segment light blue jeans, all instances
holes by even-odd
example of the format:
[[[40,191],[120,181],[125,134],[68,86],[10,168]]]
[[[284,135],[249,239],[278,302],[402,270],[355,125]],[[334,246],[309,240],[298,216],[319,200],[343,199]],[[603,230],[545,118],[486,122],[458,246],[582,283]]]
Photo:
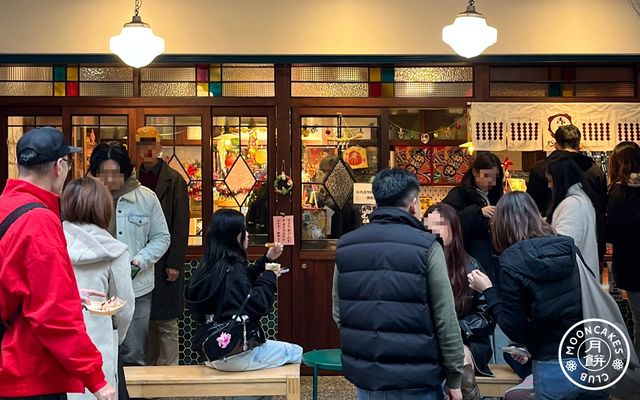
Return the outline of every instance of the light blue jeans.
[[[220,360],[212,362],[205,362],[205,366],[223,371],[229,371],[233,372],[246,371],[265,369],[278,367],[290,363],[301,363],[303,350],[301,346],[287,342],[268,340],[265,343],[249,351],[230,357],[225,360]],[[225,397],[225,399],[245,400],[268,399],[271,397]]]
[[[563,372],[557,359],[546,361],[533,361],[533,376],[536,400],[557,400],[561,399],[566,400],[576,399],[583,400],[609,400],[608,394],[603,391],[591,391],[580,388],[567,379]],[[576,380],[580,373],[578,368],[572,375]]]
[[[441,388],[420,390],[400,390],[378,391],[369,391],[358,388],[356,388],[356,400],[444,400],[444,393]]]

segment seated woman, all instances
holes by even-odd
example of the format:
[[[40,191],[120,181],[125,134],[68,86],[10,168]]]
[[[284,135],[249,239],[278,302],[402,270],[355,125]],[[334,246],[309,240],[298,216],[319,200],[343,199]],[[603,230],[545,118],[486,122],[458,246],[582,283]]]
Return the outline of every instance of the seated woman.
[[[564,334],[576,323],[583,319],[580,279],[577,262],[577,251],[572,238],[556,235],[552,227],[543,220],[533,199],[525,192],[511,192],[504,195],[498,202],[493,220],[492,239],[494,247],[499,253],[500,286],[496,289],[487,276],[478,270],[472,271],[468,276],[470,287],[485,294],[491,314],[508,337],[519,343],[524,344],[531,354],[533,361],[533,376],[536,400],[564,399],[609,399],[607,393],[587,390],[575,385],[565,377],[558,361],[558,350]]]
[[[83,314],[88,334],[103,356],[103,371],[108,382],[114,387],[118,387],[117,369],[118,361],[118,346],[124,339],[133,316],[135,299],[130,274],[129,254],[126,245],[111,236],[107,230],[113,212],[111,196],[107,188],[93,177],[87,177],[73,180],[68,184],[62,196],[61,211],[68,252],[73,266],[77,283],[82,293],[87,291],[93,295],[104,292],[109,298],[116,296],[126,301],[126,305],[112,317],[92,315],[86,309]],[[96,399],[93,394],[86,392],[82,394],[68,394],[68,399]]]
[[[454,295],[456,312],[461,330],[464,345],[465,357],[461,390],[463,395],[463,399],[480,399],[479,389],[475,381],[475,372],[482,376],[494,376],[487,364],[492,356],[492,351],[490,337],[493,333],[495,324],[487,311],[487,305],[483,295],[473,290],[468,287],[467,274],[480,268],[477,261],[468,255],[464,249],[459,218],[455,209],[448,205],[441,203],[430,206],[425,215],[425,226],[434,234],[442,239],[449,277]]]
[[[257,322],[272,311],[277,287],[277,279],[281,273],[280,264],[268,264],[269,269],[265,269],[266,264],[277,259],[283,251],[283,246],[279,243],[253,264],[248,264],[247,259],[248,236],[244,215],[238,211],[229,209],[220,209],[213,214],[208,226],[205,238],[205,252],[203,264],[198,268],[187,285],[185,297],[187,305],[198,324],[193,343],[199,343],[206,332],[206,321],[220,306],[220,315],[216,318],[218,322],[224,322],[235,316],[247,296],[252,293],[244,310],[250,321]],[[225,371],[244,371],[277,367],[289,363],[301,363],[302,349],[299,345],[279,341],[267,340],[264,344],[225,359],[204,363],[209,367]]]

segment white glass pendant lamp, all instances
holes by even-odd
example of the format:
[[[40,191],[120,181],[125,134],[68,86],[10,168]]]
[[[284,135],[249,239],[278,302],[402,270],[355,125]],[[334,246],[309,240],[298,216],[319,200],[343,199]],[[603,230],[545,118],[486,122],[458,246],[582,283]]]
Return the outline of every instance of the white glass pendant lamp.
[[[124,25],[119,35],[112,36],[110,40],[110,50],[115,54],[120,57],[125,64],[137,68],[143,67],[151,63],[156,57],[164,52],[165,48],[165,43],[164,39],[154,34],[149,24],[143,22],[139,14],[139,10],[141,6],[141,0],[136,0],[134,14],[132,21]]]
[[[497,42],[497,29],[487,25],[485,17],[475,10],[475,0],[470,0],[466,11],[458,14],[453,24],[445,26],[442,31],[442,40],[447,44],[459,55],[466,58],[471,58],[479,55],[490,46]]]

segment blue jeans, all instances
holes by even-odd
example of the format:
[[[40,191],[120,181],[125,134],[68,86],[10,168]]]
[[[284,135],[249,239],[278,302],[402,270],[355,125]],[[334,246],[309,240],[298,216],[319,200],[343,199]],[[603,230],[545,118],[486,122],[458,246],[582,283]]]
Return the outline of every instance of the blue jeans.
[[[417,390],[400,390],[378,391],[369,391],[358,388],[356,388],[356,400],[444,400],[444,391],[440,388]]]
[[[225,360],[214,361],[213,363],[205,362],[206,366],[217,370],[234,372],[256,370],[278,367],[290,363],[301,363],[303,350],[301,346],[295,344],[284,342],[271,340],[267,340],[265,343],[249,351],[230,357]],[[224,399],[247,400],[261,399],[266,397],[228,397]]]
[[[609,400],[609,395],[603,391],[591,391],[580,388],[567,379],[563,372],[557,359],[545,361],[533,361],[533,375],[536,400],[557,400],[561,399],[566,400],[574,399],[585,400]],[[580,372],[578,369],[575,373],[576,379]]]

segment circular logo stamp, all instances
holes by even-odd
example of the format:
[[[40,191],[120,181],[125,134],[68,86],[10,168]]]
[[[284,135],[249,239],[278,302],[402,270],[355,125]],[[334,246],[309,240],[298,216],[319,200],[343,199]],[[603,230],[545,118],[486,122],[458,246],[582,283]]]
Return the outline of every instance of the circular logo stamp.
[[[559,362],[563,373],[574,385],[586,390],[600,390],[608,388],[618,382],[625,373],[629,365],[630,345],[622,330],[610,322],[601,319],[593,318],[583,320],[573,325],[564,335],[561,341],[558,353]]]

